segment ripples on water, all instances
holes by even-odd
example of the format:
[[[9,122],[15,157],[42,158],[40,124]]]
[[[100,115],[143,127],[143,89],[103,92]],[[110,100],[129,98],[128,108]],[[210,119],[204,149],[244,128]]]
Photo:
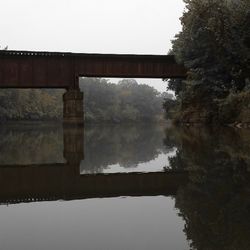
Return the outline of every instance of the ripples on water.
[[[249,130],[191,128],[181,129],[159,126],[87,126],[83,129],[79,128],[64,128],[59,124],[13,124],[0,127],[0,249],[38,249],[108,249],[177,249],[230,249],[245,250],[250,248],[249,234],[250,230],[250,188],[249,184],[250,156],[250,134]]]

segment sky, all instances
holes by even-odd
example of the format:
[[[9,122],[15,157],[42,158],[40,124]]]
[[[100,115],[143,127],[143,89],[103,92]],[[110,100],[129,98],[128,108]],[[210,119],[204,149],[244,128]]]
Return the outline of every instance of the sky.
[[[181,29],[180,18],[184,9],[184,4],[182,0],[70,0],[0,0],[0,46],[7,46],[11,50],[25,50],[71,52],[94,53],[140,54],[167,54],[171,46],[171,41],[174,37]],[[158,91],[164,91],[167,85],[160,80],[138,79],[138,83],[145,83],[155,87]],[[118,79],[110,80],[118,82]]]

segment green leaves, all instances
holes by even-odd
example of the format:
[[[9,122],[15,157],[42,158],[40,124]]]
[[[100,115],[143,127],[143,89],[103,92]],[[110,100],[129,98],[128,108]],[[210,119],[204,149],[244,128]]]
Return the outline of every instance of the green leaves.
[[[197,105],[207,108],[212,106],[216,109],[216,99],[222,99],[227,97],[233,89],[238,92],[243,91],[247,84],[247,81],[250,77],[250,50],[247,42],[250,36],[250,4],[249,0],[242,0],[238,1],[228,0],[186,0],[186,10],[182,16],[181,21],[183,26],[182,30],[173,41],[173,46],[172,53],[176,55],[177,59],[185,65],[188,69],[188,80],[180,84],[174,80],[170,81],[169,89],[175,91],[177,97],[181,99],[180,104],[186,96],[193,96]],[[199,91],[197,91],[197,85],[199,85]],[[190,100],[190,106],[192,106],[192,100]],[[186,112],[182,110],[180,106],[180,112]],[[177,86],[173,86],[176,82]],[[216,114],[216,110],[212,111]]]

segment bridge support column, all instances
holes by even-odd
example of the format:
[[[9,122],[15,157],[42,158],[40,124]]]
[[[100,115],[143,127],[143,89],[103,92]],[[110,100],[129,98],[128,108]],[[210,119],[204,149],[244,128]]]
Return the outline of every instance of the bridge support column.
[[[63,118],[64,124],[83,125],[84,123],[84,119],[83,100],[83,92],[82,92],[78,89],[69,89],[63,96]]]

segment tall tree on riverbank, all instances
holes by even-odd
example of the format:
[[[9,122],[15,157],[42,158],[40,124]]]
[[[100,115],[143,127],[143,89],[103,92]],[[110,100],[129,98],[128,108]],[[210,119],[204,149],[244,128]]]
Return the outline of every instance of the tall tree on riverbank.
[[[237,1],[229,0],[185,0],[186,5],[186,9],[181,19],[183,30],[178,34],[173,42],[173,52],[179,61],[185,64],[188,70],[188,77],[187,81],[175,80],[170,81],[169,88],[176,93],[179,105],[179,113],[177,118],[181,121],[206,122],[210,122],[217,119],[223,105],[223,101],[232,93],[238,93],[246,90],[250,88],[250,52],[247,43],[250,36],[250,4],[249,0],[241,0]]]

